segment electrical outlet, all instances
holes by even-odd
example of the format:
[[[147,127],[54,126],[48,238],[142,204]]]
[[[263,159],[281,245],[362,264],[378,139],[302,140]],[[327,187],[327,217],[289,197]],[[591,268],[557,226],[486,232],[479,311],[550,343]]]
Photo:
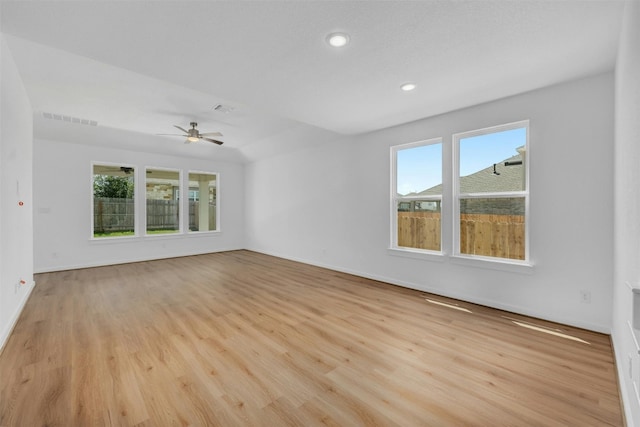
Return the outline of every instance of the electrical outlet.
[[[582,303],[591,303],[591,292],[586,290],[581,290],[580,293],[580,299]]]

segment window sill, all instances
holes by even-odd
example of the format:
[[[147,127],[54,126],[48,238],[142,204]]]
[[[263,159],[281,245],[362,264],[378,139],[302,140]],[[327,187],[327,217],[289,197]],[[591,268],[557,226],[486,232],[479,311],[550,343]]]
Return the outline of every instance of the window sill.
[[[150,234],[146,234],[140,237],[147,239],[156,239],[160,240],[165,239],[174,239],[178,237],[186,235],[184,234],[186,233],[177,232],[173,232],[175,233],[170,233]]]
[[[210,230],[206,231],[190,231],[185,234],[188,236],[195,236],[202,237],[216,235],[220,234],[222,232],[219,230]]]
[[[450,257],[452,263],[477,268],[482,268],[524,274],[533,274],[534,270],[534,265],[530,262],[504,259],[500,258],[478,257],[456,255]]]
[[[97,238],[93,237],[89,238],[90,243],[94,244],[105,244],[126,243],[130,243],[139,240],[140,236],[131,235],[131,236],[106,237]]]
[[[410,258],[430,261],[443,262],[446,260],[446,256],[443,252],[420,250],[416,250],[401,248],[388,248],[387,253],[394,256]]]
[[[436,262],[445,262],[449,261],[454,264],[470,267],[489,269],[522,274],[533,274],[534,270],[534,266],[531,262],[483,257],[475,257],[458,255],[454,256],[441,252],[416,250],[400,248],[387,248],[387,254],[394,256]]]
[[[214,231],[190,232],[184,233],[148,234],[137,236],[126,236],[114,237],[90,238],[89,240],[91,244],[107,244],[130,243],[148,240],[168,240],[186,238],[210,237],[220,235],[222,231],[216,230]]]

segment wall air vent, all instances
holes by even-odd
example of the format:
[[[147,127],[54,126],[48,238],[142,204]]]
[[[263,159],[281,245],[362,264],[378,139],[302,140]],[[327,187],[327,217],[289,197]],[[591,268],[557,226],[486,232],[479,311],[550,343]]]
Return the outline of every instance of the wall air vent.
[[[63,121],[69,123],[81,124],[84,125],[97,126],[97,121],[93,120],[84,119],[70,116],[57,114],[46,112],[42,112],[42,117],[48,119]]]

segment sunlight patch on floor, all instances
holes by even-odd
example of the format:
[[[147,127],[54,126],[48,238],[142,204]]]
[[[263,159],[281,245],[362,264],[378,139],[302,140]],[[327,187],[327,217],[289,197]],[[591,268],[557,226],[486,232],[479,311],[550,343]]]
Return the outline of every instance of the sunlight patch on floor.
[[[507,317],[503,317],[509,320],[513,323],[521,327],[545,333],[567,339],[579,342],[589,345],[591,344],[589,342],[582,339],[565,333],[558,329],[554,329],[536,325],[531,323],[521,321],[512,319]]]
[[[430,298],[425,298],[426,301],[430,303],[438,305],[457,310],[462,311],[469,313],[472,313],[472,311],[468,309],[452,304],[438,301],[429,299]]]

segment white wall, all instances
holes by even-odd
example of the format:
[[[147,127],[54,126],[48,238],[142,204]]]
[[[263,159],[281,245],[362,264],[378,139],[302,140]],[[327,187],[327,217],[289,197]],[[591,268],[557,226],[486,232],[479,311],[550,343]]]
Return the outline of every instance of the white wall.
[[[29,101],[11,53],[0,35],[0,207],[0,349],[3,347],[33,287],[33,238],[32,215],[32,115]],[[22,281],[26,282],[22,285],[18,285]],[[23,205],[19,206],[21,200]]]
[[[628,425],[640,425],[640,400],[638,394],[640,383],[640,363],[639,348],[636,339],[640,339],[640,331],[635,329],[635,336],[631,326],[632,314],[632,288],[640,288],[640,195],[638,191],[640,180],[640,79],[640,1],[627,1],[626,6],[616,70],[615,183],[615,204],[614,237],[615,246],[613,319],[612,338],[617,359],[618,374]]]
[[[247,240],[248,249],[329,267],[410,287],[604,332],[610,332],[612,295],[613,204],[613,74],[605,74],[489,103],[342,141],[328,141],[321,146],[256,161],[246,166]],[[535,267],[526,271],[504,271],[457,263],[448,258],[436,261],[395,256],[389,252],[390,216],[389,198],[390,146],[440,136],[447,138],[453,133],[517,121],[531,119],[531,254]],[[591,303],[581,303],[580,290],[591,291]]]
[[[36,136],[34,144],[34,192],[35,272],[41,272],[129,262],[239,249],[244,248],[244,167],[241,163],[218,160],[212,157],[194,158],[128,151],[121,148],[111,148],[43,139]],[[123,163],[134,165],[141,173],[146,166],[166,168],[181,169],[186,173],[190,170],[219,172],[220,233],[197,233],[181,235],[140,237],[121,239],[91,240],[91,208],[92,194],[91,185],[91,161],[111,163]],[[80,130],[87,141],[101,141],[108,130],[100,127],[92,128],[85,127]],[[140,138],[144,136],[123,132],[114,133],[120,140],[118,145],[126,144],[126,138]],[[76,124],[66,124],[72,132]],[[180,142],[182,149],[189,148]]]

